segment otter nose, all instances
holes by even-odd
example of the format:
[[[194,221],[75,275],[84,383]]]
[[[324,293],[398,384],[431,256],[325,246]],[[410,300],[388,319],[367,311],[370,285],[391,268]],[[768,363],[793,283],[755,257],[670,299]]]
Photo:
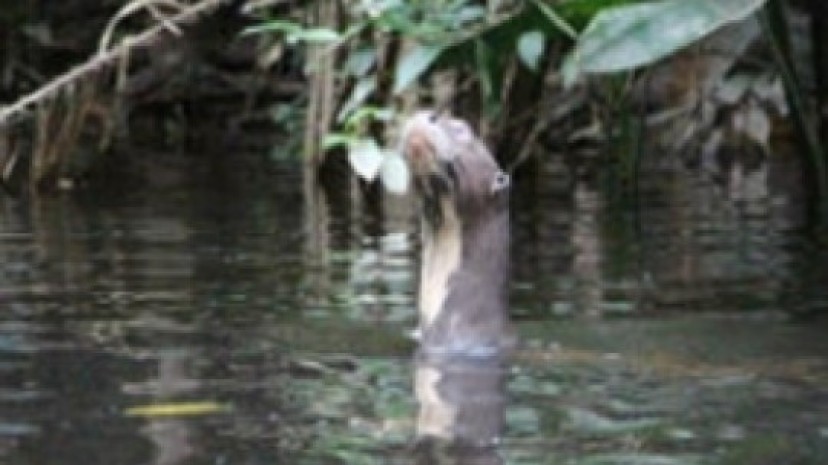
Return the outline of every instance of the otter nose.
[[[406,149],[405,151],[410,161],[418,163],[423,163],[433,155],[434,149],[426,133],[419,131],[412,131],[408,136],[406,143]]]

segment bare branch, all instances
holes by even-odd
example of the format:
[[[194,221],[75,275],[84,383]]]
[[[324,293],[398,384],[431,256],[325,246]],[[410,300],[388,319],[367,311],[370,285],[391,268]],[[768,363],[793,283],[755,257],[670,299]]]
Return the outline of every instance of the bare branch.
[[[120,44],[107,51],[97,54],[84,63],[75,67],[33,92],[20,98],[17,102],[5,107],[0,107],[0,127],[10,125],[14,118],[21,118],[28,114],[32,106],[38,103],[51,98],[67,87],[106,67],[110,66],[121,58],[129,54],[133,49],[150,47],[166,33],[170,31],[169,24],[184,25],[193,23],[202,15],[210,13],[228,0],[202,0],[192,5],[184,8],[179,12],[169,17],[164,21],[137,35],[123,39]]]

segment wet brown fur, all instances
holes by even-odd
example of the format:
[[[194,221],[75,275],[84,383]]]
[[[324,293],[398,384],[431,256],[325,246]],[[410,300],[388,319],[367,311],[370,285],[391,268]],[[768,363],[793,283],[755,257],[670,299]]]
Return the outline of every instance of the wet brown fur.
[[[508,338],[507,293],[509,274],[509,217],[508,178],[500,169],[486,147],[463,122],[444,116],[435,117],[425,112],[414,116],[407,126],[403,139],[403,148],[413,172],[415,189],[422,202],[423,234],[423,263],[420,292],[421,333],[423,345],[462,350],[502,347]]]

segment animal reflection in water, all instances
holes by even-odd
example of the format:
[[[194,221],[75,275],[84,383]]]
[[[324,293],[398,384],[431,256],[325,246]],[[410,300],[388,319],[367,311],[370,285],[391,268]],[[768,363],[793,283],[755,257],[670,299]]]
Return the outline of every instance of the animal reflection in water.
[[[507,317],[509,266],[509,176],[502,172],[486,147],[463,121],[433,112],[421,112],[414,115],[405,126],[402,136],[402,148],[413,175],[415,192],[421,203],[423,246],[418,298],[420,346],[416,360],[415,391],[420,407],[417,423],[419,463],[441,463],[436,457],[440,450],[451,451],[449,463],[501,463],[495,447],[502,432],[504,411],[504,358],[515,340]]]
[[[501,357],[492,356],[464,358],[454,355],[444,358],[424,356],[420,354],[415,365],[415,392],[419,407],[417,422],[418,441],[415,451],[416,463],[498,464],[503,463],[497,447],[502,433],[504,421],[504,382],[505,366]],[[439,456],[446,457],[445,463],[438,460]]]

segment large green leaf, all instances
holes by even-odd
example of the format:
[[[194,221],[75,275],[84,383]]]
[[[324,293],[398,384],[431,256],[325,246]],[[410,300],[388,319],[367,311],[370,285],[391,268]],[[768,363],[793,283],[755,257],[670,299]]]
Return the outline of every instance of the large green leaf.
[[[342,107],[337,117],[337,122],[341,123],[357,109],[364,104],[369,97],[376,89],[376,80],[371,76],[360,79],[355,86],[347,102]]]
[[[396,69],[393,93],[397,94],[404,90],[426,72],[437,59],[443,51],[443,46],[433,45],[418,45],[407,54],[399,62]]]
[[[652,63],[702,38],[726,24],[744,19],[762,6],[766,0],[667,0],[656,2],[635,4],[606,9],[597,14],[580,36],[575,48],[564,62],[563,72],[565,81],[570,84],[581,73],[603,73],[623,71]]]

